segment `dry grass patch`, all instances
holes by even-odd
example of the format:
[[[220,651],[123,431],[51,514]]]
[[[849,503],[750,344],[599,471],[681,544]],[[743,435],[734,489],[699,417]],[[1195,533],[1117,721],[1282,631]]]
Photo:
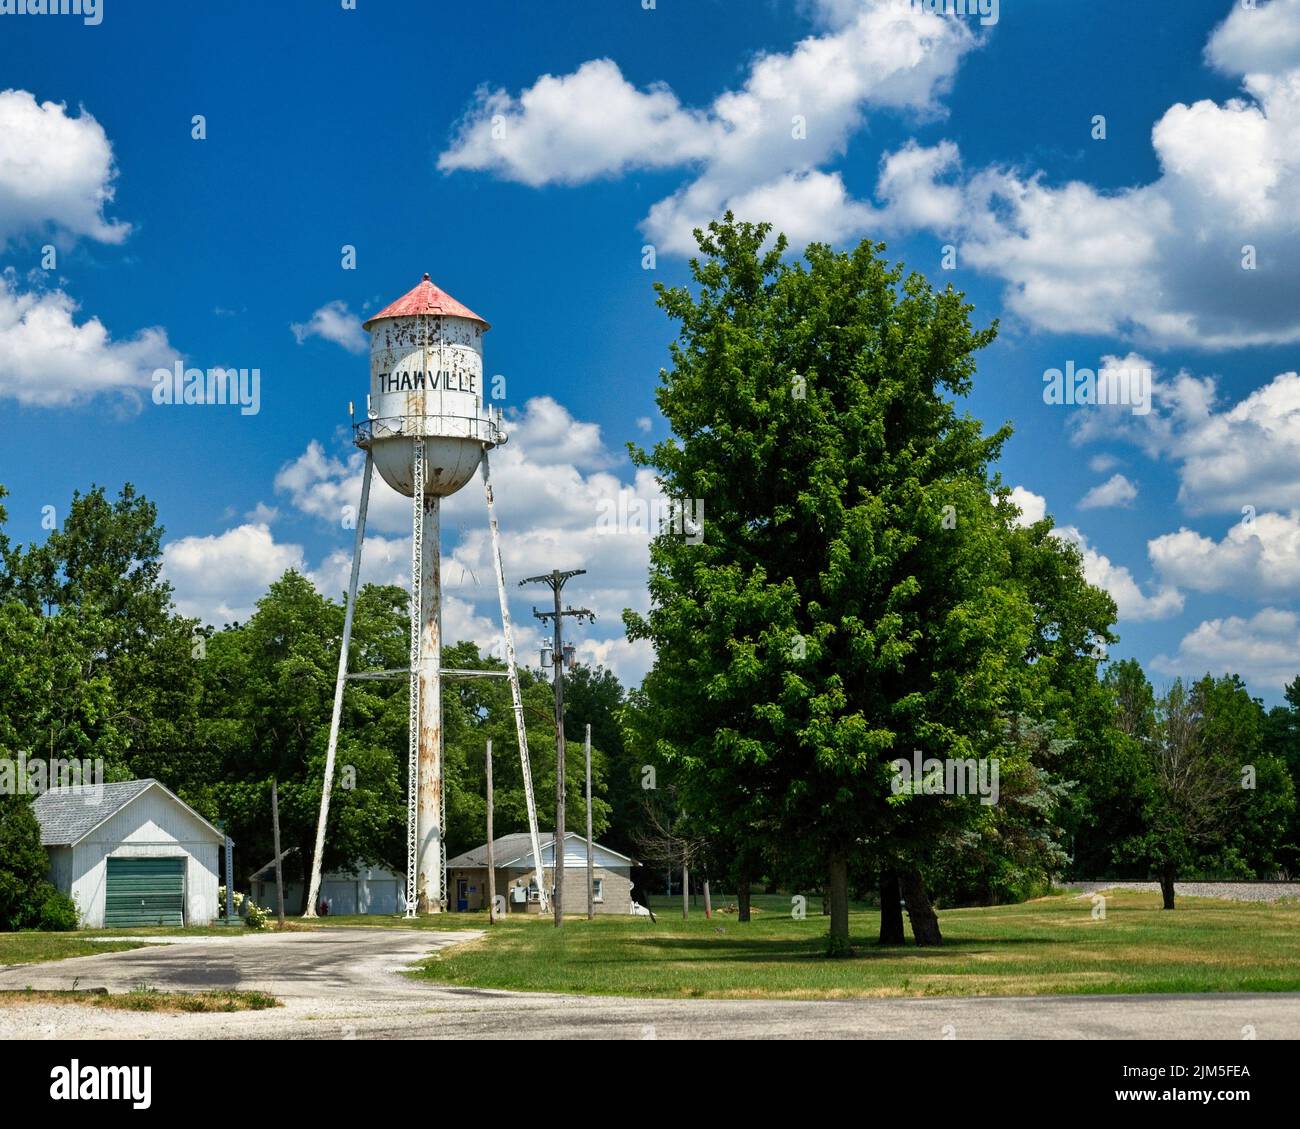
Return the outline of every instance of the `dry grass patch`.
[[[269,994],[253,991],[217,991],[176,992],[140,987],[124,993],[111,994],[102,989],[72,990],[32,990],[0,991],[0,1006],[31,1004],[76,1004],[115,1010],[164,1013],[205,1013],[259,1010],[282,1006],[281,1002]]]

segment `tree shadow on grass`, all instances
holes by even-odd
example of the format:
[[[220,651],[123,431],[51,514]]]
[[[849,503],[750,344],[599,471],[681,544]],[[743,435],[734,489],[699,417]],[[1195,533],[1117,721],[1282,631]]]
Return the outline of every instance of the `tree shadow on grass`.
[[[629,944],[626,956],[609,953],[591,953],[591,963],[639,963],[646,960],[672,959],[675,952],[686,960],[710,958],[730,963],[767,963],[781,961],[819,963],[824,962],[902,960],[908,961],[962,959],[980,955],[995,955],[1001,950],[1021,946],[1066,946],[1076,942],[1069,938],[1019,938],[967,940],[954,940],[935,947],[919,947],[913,944],[882,946],[873,938],[851,937],[853,956],[832,958],[825,955],[823,938],[748,938],[735,940],[720,938],[638,938]],[[651,955],[644,951],[652,947],[656,951]]]

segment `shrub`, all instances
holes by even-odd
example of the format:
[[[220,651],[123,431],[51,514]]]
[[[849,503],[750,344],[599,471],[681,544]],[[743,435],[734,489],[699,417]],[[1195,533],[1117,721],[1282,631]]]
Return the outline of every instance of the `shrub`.
[[[245,912],[245,905],[246,897],[242,892],[234,891],[231,898],[234,912],[236,916],[243,916]],[[226,887],[223,885],[218,887],[218,918],[224,919],[226,915]],[[252,899],[247,899],[250,905]]]
[[[265,907],[258,906],[250,897],[244,900],[244,917],[246,926],[253,929],[261,929],[266,927],[271,915],[271,910]]]
[[[77,905],[70,896],[53,889],[40,906],[38,918],[38,927],[43,931],[59,932],[76,930],[80,922],[80,915]]]

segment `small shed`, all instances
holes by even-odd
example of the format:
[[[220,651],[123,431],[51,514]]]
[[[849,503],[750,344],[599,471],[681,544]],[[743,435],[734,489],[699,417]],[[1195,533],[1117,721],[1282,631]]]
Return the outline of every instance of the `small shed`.
[[[395,915],[405,912],[405,878],[387,866],[369,866],[358,862],[352,872],[335,871],[322,874],[319,900],[327,904],[330,915]],[[256,905],[276,909],[275,865],[272,859],[249,877],[250,893]],[[303,887],[302,881],[286,879],[284,883],[285,913],[297,913],[302,905]],[[281,860],[294,853],[297,848],[290,848],[281,853]]]
[[[506,835],[492,841],[496,893],[506,899],[507,912],[540,912],[540,899],[535,882],[535,867],[529,834]],[[603,914],[633,914],[631,869],[638,864],[631,858],[596,842],[592,848],[594,888],[593,912]],[[486,843],[447,861],[449,911],[475,911],[487,908],[487,847]],[[587,913],[587,857],[585,837],[569,831],[564,840],[564,906],[567,913]],[[554,890],[554,836],[548,836],[539,843],[543,858],[543,876],[549,890]]]
[[[219,856],[225,841],[224,834],[155,779],[49,789],[32,803],[49,859],[49,882],[76,902],[84,925],[91,928],[116,927],[206,925],[218,918]]]

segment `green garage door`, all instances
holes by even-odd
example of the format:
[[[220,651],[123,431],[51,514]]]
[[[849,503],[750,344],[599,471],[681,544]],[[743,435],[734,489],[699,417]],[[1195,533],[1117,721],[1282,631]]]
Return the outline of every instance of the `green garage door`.
[[[153,925],[183,926],[184,858],[108,858],[107,865],[105,927],[123,927]]]

